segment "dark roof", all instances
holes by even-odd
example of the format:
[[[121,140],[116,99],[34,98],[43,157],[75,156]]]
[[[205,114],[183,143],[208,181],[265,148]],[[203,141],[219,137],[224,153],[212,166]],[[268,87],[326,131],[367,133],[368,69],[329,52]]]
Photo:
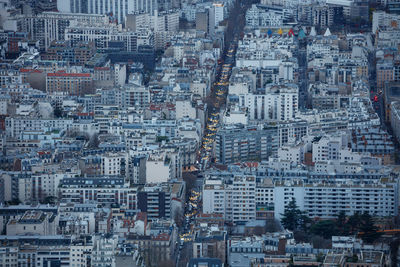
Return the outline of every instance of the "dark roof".
[[[199,265],[204,266],[205,266],[206,263],[208,267],[222,267],[223,265],[221,260],[216,258],[192,258],[194,259],[190,259],[188,266],[191,267],[198,267]]]

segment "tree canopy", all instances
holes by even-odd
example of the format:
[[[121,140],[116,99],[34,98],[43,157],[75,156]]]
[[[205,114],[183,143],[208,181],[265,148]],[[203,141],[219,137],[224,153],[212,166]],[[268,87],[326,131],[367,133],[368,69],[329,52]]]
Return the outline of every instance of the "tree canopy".
[[[281,223],[284,228],[295,232],[295,236],[302,236],[308,241],[313,236],[318,236],[326,240],[330,240],[333,235],[343,236],[356,235],[361,237],[364,242],[368,243],[372,243],[382,235],[378,231],[378,227],[375,226],[372,216],[368,213],[364,213],[362,214],[357,212],[350,216],[346,216],[345,212],[341,211],[335,219],[317,221],[317,222],[311,220],[304,212],[300,210],[296,203],[294,197],[285,208],[283,215],[282,213]]]
[[[299,230],[306,230],[311,220],[300,210],[296,203],[296,202],[295,198],[292,198],[292,199],[285,208],[284,213],[280,215],[282,215],[281,224],[287,229],[292,231]]]

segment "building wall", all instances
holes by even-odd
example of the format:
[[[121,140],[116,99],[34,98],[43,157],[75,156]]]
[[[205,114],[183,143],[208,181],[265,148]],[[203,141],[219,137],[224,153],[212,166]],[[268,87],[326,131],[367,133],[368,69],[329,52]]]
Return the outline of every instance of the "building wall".
[[[147,160],[146,163],[146,183],[158,183],[167,182],[171,177],[171,166],[170,164],[166,164],[165,165],[164,160]]]
[[[286,186],[279,183],[275,186],[274,198],[275,208],[275,218],[280,219],[284,211],[284,207],[289,203],[292,198],[296,198],[296,202],[300,209],[304,211],[312,218],[333,218],[343,210],[347,215],[351,215],[357,212],[367,212],[373,215],[382,217],[389,216],[393,216],[398,214],[398,188],[397,184],[383,185],[384,184],[370,185],[352,185],[350,181],[346,184],[340,185],[339,184],[325,185],[318,182],[314,184],[310,184],[304,185],[300,182],[296,184]]]
[[[394,136],[395,136],[399,143],[400,141],[400,107],[399,102],[392,102],[391,107],[390,117],[390,121]]]
[[[191,101],[189,100],[177,100],[175,104],[176,114],[176,119],[181,119],[185,117],[191,118],[194,119],[196,118],[196,108],[194,107],[193,106]]]
[[[226,221],[235,222],[247,222],[256,218],[256,201],[255,197],[256,191],[256,186],[255,177],[251,176],[235,176],[232,181],[232,184],[227,184],[223,185],[221,180],[208,180],[203,187],[203,213],[216,213],[223,214]]]
[[[92,75],[89,73],[48,73],[46,79],[46,89],[47,93],[51,94],[57,92],[63,92],[72,95],[79,95],[90,94],[94,92]]]

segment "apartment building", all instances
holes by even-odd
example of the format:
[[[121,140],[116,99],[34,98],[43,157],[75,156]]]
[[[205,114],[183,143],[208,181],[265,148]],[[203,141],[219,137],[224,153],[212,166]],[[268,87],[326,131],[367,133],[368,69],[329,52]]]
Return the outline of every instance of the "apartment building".
[[[144,187],[143,190],[137,193],[137,208],[141,210],[141,212],[146,212],[148,220],[154,220],[158,219],[163,218],[167,219],[171,217],[171,193],[168,186],[166,187],[160,186],[150,185]]]
[[[394,66],[392,61],[381,60],[377,62],[376,69],[376,76],[377,88],[381,90],[385,88],[385,83],[388,83],[394,80]]]
[[[400,140],[400,103],[396,101],[391,103],[390,122],[393,132],[394,136],[396,137],[399,142]]]
[[[132,185],[145,184],[146,182],[146,161],[147,159],[145,155],[130,155],[132,156],[128,156],[126,167],[126,178],[128,182]]]
[[[259,219],[269,219],[274,218],[274,186],[272,180],[266,179],[263,180],[263,181],[256,184],[255,194],[256,206],[256,218]]]
[[[108,236],[100,237],[102,236],[96,236],[93,241],[93,247],[91,255],[91,264],[94,266],[104,266],[102,265],[111,266],[115,266],[115,258],[114,256],[116,252],[118,243],[118,236],[112,235]]]
[[[377,33],[375,32],[379,29],[391,28],[397,24],[398,26],[400,22],[400,15],[398,14],[388,13],[384,11],[379,10],[373,12],[372,23],[372,33]]]
[[[227,199],[225,189],[226,187],[222,179],[217,179],[213,180],[208,178],[203,185],[203,204],[202,202],[203,209],[203,213],[211,214],[212,213],[223,214],[224,218],[226,217],[226,204],[225,199]]]
[[[68,119],[40,119],[21,117],[7,117],[5,120],[6,134],[12,137],[19,138],[21,134],[27,131],[35,132],[48,131],[52,131],[56,130],[61,131],[67,130],[72,124],[74,120]]]
[[[9,206],[4,206],[0,207],[0,230],[5,232],[9,221],[11,220],[18,221],[28,212],[42,212],[51,216],[56,216],[58,213],[59,208],[55,206],[43,205],[36,205],[38,206],[30,205],[11,205]]]
[[[246,15],[246,26],[253,27],[253,28],[262,27],[279,27],[283,25],[283,14],[282,10],[276,9],[272,9],[266,6],[253,4],[252,7],[247,10]]]
[[[32,210],[30,211],[26,211],[22,217],[17,220],[9,220],[6,226],[6,234],[11,236],[16,235],[34,234],[41,235],[54,235],[58,232],[56,232],[58,222],[58,218],[54,214],[50,213],[46,213],[42,211],[38,210]]]
[[[43,60],[62,61],[66,61],[72,64],[77,65],[84,65],[92,58],[95,53],[95,48],[93,42],[83,42],[79,43],[75,46],[72,46],[71,41],[67,41],[63,40],[64,41],[53,41],[50,46],[42,57]]]
[[[313,162],[333,160],[340,160],[341,156],[340,155],[341,150],[345,149],[348,145],[348,141],[347,136],[343,131],[342,133],[335,136],[325,136],[317,137],[313,140],[312,145],[312,158]]]
[[[133,107],[137,106],[141,107],[145,107],[149,106],[150,102],[150,93],[149,89],[144,87],[138,86],[127,86],[125,90],[125,99],[124,104],[128,107]]]
[[[79,177],[81,178],[66,178],[61,181],[60,189],[59,189],[62,200],[66,202],[81,203],[87,203],[95,201],[102,205],[109,206],[115,203],[132,209],[136,209],[136,204],[137,188],[129,187],[129,184],[125,183],[125,178],[121,177],[107,177],[85,178]]]
[[[266,121],[270,120],[279,121],[289,121],[295,118],[298,112],[298,100],[299,94],[298,87],[293,84],[287,84],[283,85],[275,85],[267,87],[264,94],[249,94],[239,95],[239,107],[246,107],[248,111],[250,120],[264,120]]]
[[[277,123],[278,131],[278,147],[285,145],[290,141],[300,141],[303,137],[307,135],[309,131],[309,127],[310,127],[309,123],[304,120],[295,120],[291,121],[283,121],[278,124]]]
[[[264,38],[262,34],[248,33],[239,42],[236,57],[236,67],[240,68],[259,69],[264,69],[271,71],[279,70],[279,65],[288,59],[293,60],[297,63],[295,58],[293,56],[294,51],[295,53],[296,46],[292,38],[286,35],[282,36],[273,35],[269,38]],[[275,80],[272,80],[272,82],[279,82]]]
[[[259,126],[249,126],[237,125],[235,126],[228,126],[220,129],[216,134],[215,151],[216,160],[223,164],[248,161],[261,160],[266,160],[270,156],[277,151],[278,141],[278,132],[275,127]]]
[[[245,222],[253,220],[256,218],[256,180],[254,176],[248,176],[235,176],[230,179],[225,181],[221,179],[214,180],[210,179],[206,180],[203,186],[203,213],[218,213],[223,214],[226,221],[235,222]]]
[[[226,260],[226,250],[227,232],[211,224],[205,224],[208,226],[204,228],[204,224],[194,230],[195,234],[193,245],[192,247],[193,251],[193,258],[216,258],[220,259],[224,264]]]
[[[74,95],[81,96],[79,95],[89,94],[93,93],[93,77],[91,73],[68,73],[60,71],[55,73],[47,73],[46,80],[46,93],[50,94],[58,92]]]
[[[106,50],[111,47],[115,46],[116,43],[122,43],[122,51],[129,52],[138,51],[139,46],[154,45],[154,39],[153,34],[150,30],[132,31],[122,31],[122,28],[113,24],[106,25],[100,24],[76,23],[66,28],[65,33],[65,40],[71,40],[72,44],[76,45],[81,42],[94,42],[96,48],[99,49]]]
[[[214,17],[215,27],[217,27],[218,26],[220,22],[224,20],[225,14],[225,3],[223,2],[214,2],[213,5],[213,11],[215,18]]]
[[[294,197],[300,209],[304,211],[312,218],[320,218],[325,219],[334,217],[342,211],[347,215],[351,215],[357,212],[367,212],[374,216],[384,217],[391,216],[396,216],[398,213],[398,185],[397,181],[390,179],[385,179],[365,181],[359,181],[347,179],[341,180],[319,180],[307,182],[300,180],[288,180],[276,182],[274,190],[275,217],[280,219],[286,206]]]
[[[178,33],[179,25],[179,12],[176,10],[170,10],[159,12],[156,10],[152,12],[128,14],[126,18],[126,27],[132,31],[136,31],[145,30],[154,32],[155,40],[155,46],[158,48],[164,48],[167,42],[169,42],[173,34]]]
[[[67,27],[74,23],[81,23],[100,24],[105,25],[109,23],[109,21],[106,15],[90,14],[77,14],[54,12],[43,12],[43,13],[32,15],[25,15],[21,17],[16,18],[20,23],[20,31],[27,32],[31,40],[39,40],[41,48],[46,49],[50,46],[53,41],[57,41],[64,40],[65,36],[65,31]]]
[[[4,86],[15,83],[21,83],[22,81],[20,72],[16,69],[8,68],[2,67],[4,68],[0,68],[0,86]]]
[[[113,19],[118,23],[124,23],[127,14],[142,13],[152,13],[158,9],[158,2],[154,0],[147,0],[143,1],[139,0],[105,0],[107,1],[99,0],[65,0],[57,2],[57,8],[60,12],[65,13],[74,13],[97,14],[113,14]]]
[[[125,175],[127,166],[126,165],[126,154],[124,153],[109,153],[101,155],[101,173],[102,175],[111,176],[123,176]]]
[[[321,27],[327,27],[332,25],[334,21],[334,10],[327,5],[322,5],[324,6],[313,6],[312,9],[312,21],[314,26],[318,25]]]

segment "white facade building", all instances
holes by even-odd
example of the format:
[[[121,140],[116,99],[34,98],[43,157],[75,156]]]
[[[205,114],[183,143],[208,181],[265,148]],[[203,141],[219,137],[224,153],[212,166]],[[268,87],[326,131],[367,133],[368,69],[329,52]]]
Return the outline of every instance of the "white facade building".
[[[176,114],[176,118],[177,120],[186,117],[193,119],[197,118],[196,117],[196,108],[193,106],[192,101],[188,100],[177,100],[175,104]]]
[[[215,18],[214,20],[215,24],[215,28],[216,27],[218,26],[220,22],[224,20],[224,3],[213,3],[214,14]]]
[[[15,117],[7,117],[5,122],[6,128],[6,134],[9,136],[18,138],[23,132],[30,131],[38,131],[67,130],[72,124],[74,120],[66,119],[51,119],[47,120],[43,119],[38,119],[19,117],[21,118]]]
[[[106,26],[102,25],[88,24],[78,24],[77,23],[66,28],[65,33],[65,40],[71,40],[73,44],[76,44],[83,41],[86,42],[94,42],[97,49],[103,49],[108,48],[110,41],[122,41],[124,44],[124,50],[129,52],[136,51],[140,45],[153,45],[154,43],[153,33],[150,31],[143,30],[135,32],[131,31],[124,31],[119,27],[111,24]]]
[[[384,217],[389,216],[394,216],[398,214],[398,183],[391,180],[372,181],[367,183],[352,181],[354,180],[334,181],[330,182],[324,181],[318,181],[311,183],[304,183],[300,180],[288,180],[275,183],[275,193],[274,197],[275,209],[275,218],[280,219],[286,206],[292,198],[296,198],[296,203],[300,209],[304,211],[312,218],[333,218],[343,210],[348,216],[358,212],[362,213],[367,212],[374,216]]]
[[[106,15],[88,14],[74,14],[70,12],[66,13],[62,12],[45,12],[31,16],[27,15],[17,19],[21,20],[20,31],[27,32],[32,40],[39,40],[41,46],[47,49],[54,40],[64,40],[65,36],[65,29],[73,23],[80,23],[97,24],[105,26],[109,24],[109,21]],[[68,2],[68,0],[58,1],[58,4],[62,4]]]
[[[253,4],[251,8],[247,10],[246,15],[246,26],[257,28],[258,27],[279,27],[283,25],[283,12],[281,12],[277,10],[270,10],[267,8],[263,6],[258,6],[254,4]]]
[[[384,11],[375,11],[374,13],[373,11],[372,26],[372,33],[376,33],[377,30],[383,28],[395,28],[394,26],[400,24],[400,15],[396,14],[387,13]]]
[[[289,121],[297,117],[298,111],[298,87],[293,84],[286,84],[285,86],[281,85],[277,85],[267,88],[265,94],[245,94],[239,96],[239,107],[246,107],[249,113],[249,120],[266,120]]]
[[[225,220],[233,222],[244,222],[254,220],[256,217],[256,201],[255,197],[256,191],[256,182],[254,176],[236,176],[232,178],[231,183],[225,183],[221,180],[206,180],[203,186],[203,213],[219,213],[224,215]]]
[[[340,150],[344,149],[347,145],[348,141],[347,136],[343,131],[340,135],[334,136],[324,136],[319,138],[319,140],[315,140],[312,144],[312,156],[313,162],[332,160],[340,160]]]
[[[278,157],[280,160],[287,161],[297,164],[302,164],[304,160],[305,146],[304,144],[300,144],[296,145],[295,144],[291,144],[289,145],[285,145],[278,148]]]
[[[157,0],[64,0],[62,1],[57,1],[57,8],[60,12],[65,13],[75,13],[98,14],[111,14],[116,19],[118,23],[123,23],[127,14],[140,13],[146,12],[151,13],[157,10]]]
[[[163,152],[159,155],[152,155],[147,159],[146,164],[146,183],[159,183],[168,182],[173,176],[173,165],[171,162],[171,158],[166,156]]]
[[[126,155],[123,153],[108,153],[110,154],[105,154],[101,156],[101,174],[109,176],[110,175],[119,175],[117,176],[124,174],[125,170]]]

